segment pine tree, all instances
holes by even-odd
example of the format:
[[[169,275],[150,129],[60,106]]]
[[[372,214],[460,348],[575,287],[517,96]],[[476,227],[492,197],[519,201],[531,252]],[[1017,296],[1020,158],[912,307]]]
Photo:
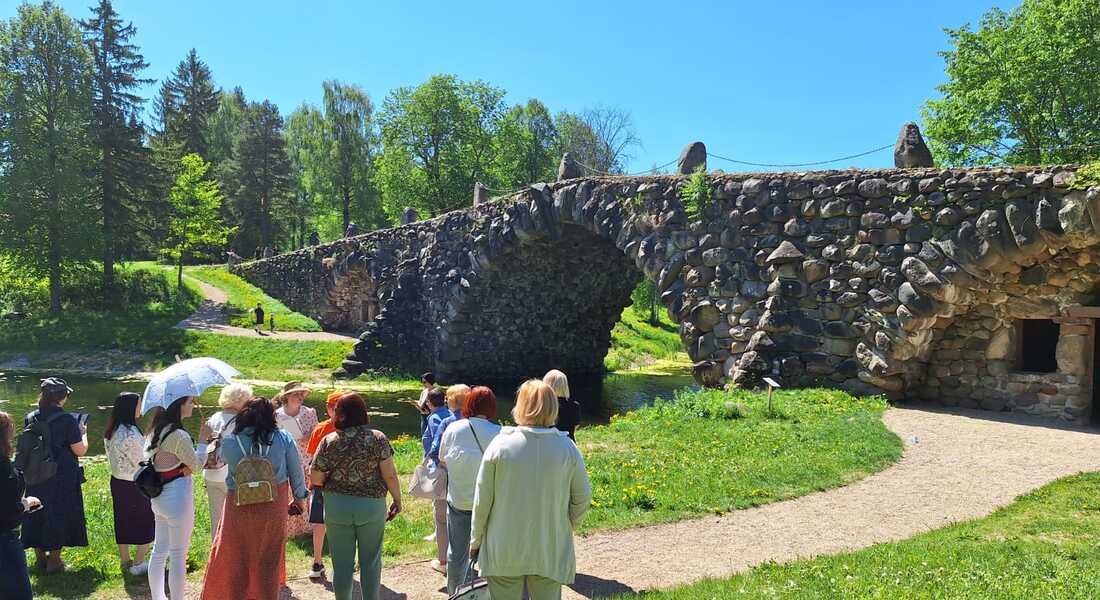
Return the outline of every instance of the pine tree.
[[[204,157],[208,156],[207,121],[217,109],[220,95],[214,85],[210,69],[206,63],[200,60],[195,49],[191,49],[186,58],[179,63],[173,73],[162,85],[154,104],[154,111],[160,126],[159,134],[180,145],[184,154],[195,153]]]
[[[291,190],[290,166],[283,132],[284,122],[276,105],[266,100],[261,103],[250,103],[229,169],[231,180],[235,188],[231,194],[234,216],[241,225],[235,246],[238,251],[272,246],[281,221],[292,217],[284,212]]]
[[[89,137],[92,122],[90,89],[91,61],[76,23],[59,8],[47,1],[39,6],[23,4],[14,18],[0,25],[0,247],[13,256],[20,268],[36,275],[48,276],[51,312],[61,311],[61,286],[64,267],[75,260],[90,259],[95,220],[88,210],[87,189],[92,185],[85,174],[91,171],[94,156]]]
[[[130,225],[148,170],[149,154],[143,143],[144,131],[138,121],[144,100],[133,91],[152,80],[139,78],[140,72],[148,66],[137,47],[129,42],[136,32],[132,24],[123,24],[109,0],[102,0],[92,10],[92,18],[81,22],[93,60],[92,108],[99,158],[97,171],[98,185],[94,193],[98,196],[102,222],[103,279],[105,290],[114,284],[114,265],[119,252],[118,234]]]

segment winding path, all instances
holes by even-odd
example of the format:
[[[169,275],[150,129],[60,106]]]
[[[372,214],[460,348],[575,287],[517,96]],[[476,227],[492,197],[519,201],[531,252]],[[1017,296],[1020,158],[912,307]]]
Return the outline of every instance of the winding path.
[[[354,336],[346,334],[327,332],[265,331],[258,335],[254,329],[230,326],[224,310],[228,298],[224,291],[216,287],[187,276],[188,281],[200,288],[204,299],[194,313],[176,325],[175,328],[242,337],[264,338],[280,340],[343,341],[356,341]]]
[[[705,577],[725,577],[768,561],[784,562],[813,556],[851,551],[877,543],[899,540],[958,521],[982,517],[1024,493],[1060,477],[1100,469],[1100,431],[1065,426],[1026,416],[963,410],[916,409],[904,407],[887,410],[883,420],[905,443],[905,453],[897,464],[848,486],[716,517],[597,534],[577,539],[578,575],[575,584],[563,594],[567,598],[587,598],[687,584]],[[388,567],[383,574],[383,599],[443,599],[443,578],[423,562]],[[331,599],[331,591],[306,579],[293,579],[282,597],[309,600]]]

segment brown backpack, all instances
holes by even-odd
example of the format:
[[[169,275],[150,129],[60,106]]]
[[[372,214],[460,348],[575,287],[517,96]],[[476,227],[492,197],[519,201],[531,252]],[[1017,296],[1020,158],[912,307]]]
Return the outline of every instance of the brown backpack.
[[[237,442],[245,456],[237,465],[234,478],[236,483],[236,506],[244,506],[267,503],[275,501],[276,481],[276,471],[274,465],[266,456],[271,447],[260,444],[259,454],[251,455],[245,449],[239,437],[235,436]]]

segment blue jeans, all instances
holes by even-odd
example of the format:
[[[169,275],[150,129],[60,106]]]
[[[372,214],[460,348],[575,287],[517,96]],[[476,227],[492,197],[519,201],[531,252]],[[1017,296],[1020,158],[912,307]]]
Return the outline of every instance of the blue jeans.
[[[33,598],[26,559],[25,550],[15,530],[2,530],[0,534],[0,598],[7,600],[33,600]]]
[[[447,585],[448,593],[453,594],[458,587],[466,582],[466,573],[469,563],[469,548],[471,533],[472,511],[461,511],[448,503],[447,522],[448,551],[447,556]],[[476,572],[472,574],[476,576]]]

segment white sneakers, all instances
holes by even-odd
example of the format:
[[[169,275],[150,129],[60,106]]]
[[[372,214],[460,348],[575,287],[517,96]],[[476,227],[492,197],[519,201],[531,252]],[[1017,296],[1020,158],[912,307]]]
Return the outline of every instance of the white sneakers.
[[[309,578],[313,580],[323,579],[325,576],[325,568],[323,564],[319,563],[314,563],[311,568],[309,575]]]
[[[148,562],[144,562],[140,563],[136,563],[129,568],[129,572],[134,576],[138,576],[147,574],[149,567]]]

